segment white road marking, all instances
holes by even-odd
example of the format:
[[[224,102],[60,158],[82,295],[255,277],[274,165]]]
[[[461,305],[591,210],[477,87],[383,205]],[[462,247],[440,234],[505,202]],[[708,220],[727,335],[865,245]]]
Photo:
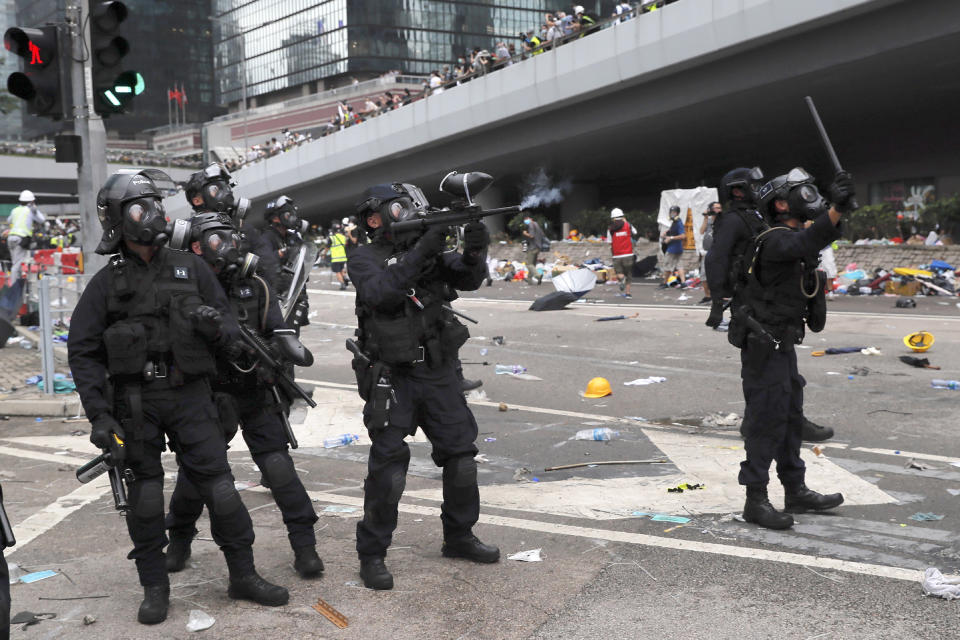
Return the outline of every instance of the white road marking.
[[[684,551],[689,551],[764,561],[769,561],[828,570],[832,570],[916,582],[921,578],[922,573],[915,569],[864,563],[749,547],[741,547],[628,532],[615,531],[493,515],[481,514],[479,522],[483,524],[535,531],[543,533],[578,537],[593,540],[602,540]],[[323,492],[307,491],[311,498],[327,503],[363,507],[363,498]],[[432,516],[440,516],[440,508],[401,502],[398,509],[404,513]]]
[[[79,466],[89,461],[89,459],[84,459],[67,456],[60,456],[42,452],[10,447],[0,446],[0,454],[23,458],[59,463],[65,463]],[[49,445],[41,443],[36,446],[42,446],[60,450],[59,447]]]
[[[689,510],[694,513],[738,513],[743,507],[744,489],[737,482],[740,461],[744,458],[743,446],[733,440],[679,432],[644,429],[644,434],[679,469],[678,473],[655,476],[622,477],[605,479],[573,478],[550,482],[485,485],[481,489],[483,503],[496,508],[607,520],[628,517],[634,510],[683,515]],[[846,505],[888,504],[897,501],[872,484],[834,464],[826,456],[818,457],[810,450],[802,449],[801,454],[807,466],[807,480],[812,485],[826,491],[842,488]],[[438,488],[409,492],[410,496],[441,502],[443,496]],[[666,490],[682,483],[706,485],[704,489],[671,494]],[[776,503],[782,500],[783,490],[778,481],[770,484],[771,499]]]
[[[850,447],[850,450],[883,455],[895,456],[905,459],[914,458],[940,462],[953,463],[959,460],[956,456],[944,456],[906,451],[864,447]]]
[[[82,507],[97,500],[110,491],[109,475],[105,474],[87,484],[83,484],[72,492],[59,498],[54,502],[19,523],[13,525],[18,544],[7,554],[12,555],[22,550],[32,541],[48,531],[65,519],[69,515]]]

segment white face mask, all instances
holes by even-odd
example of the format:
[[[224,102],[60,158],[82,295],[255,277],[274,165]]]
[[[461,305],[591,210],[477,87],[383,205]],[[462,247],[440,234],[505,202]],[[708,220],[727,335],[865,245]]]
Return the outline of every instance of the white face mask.
[[[527,219],[524,219],[524,224],[530,224],[531,221],[533,221],[529,218],[525,218]]]

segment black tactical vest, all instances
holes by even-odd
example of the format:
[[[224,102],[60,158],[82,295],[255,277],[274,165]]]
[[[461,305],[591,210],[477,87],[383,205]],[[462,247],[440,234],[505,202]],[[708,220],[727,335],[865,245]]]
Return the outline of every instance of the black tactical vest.
[[[147,361],[175,364],[183,374],[194,376],[212,375],[217,371],[210,345],[195,332],[190,315],[195,309],[204,303],[199,291],[196,269],[200,263],[190,254],[161,247],[149,265],[142,265],[117,255],[110,259],[109,270],[107,314],[109,327],[103,332],[108,358],[108,369],[112,376],[140,376]]]
[[[359,322],[362,345],[377,360],[390,364],[407,364],[426,360],[431,366],[438,366],[445,359],[453,358],[469,337],[469,330],[443,307],[456,298],[456,293],[447,283],[428,273],[416,283],[414,294],[419,304],[409,297],[399,309],[389,313],[358,303],[356,310]],[[386,267],[401,258],[403,254],[391,254],[392,249],[387,246],[370,245],[370,250],[377,250]]]
[[[751,240],[745,260],[746,271],[744,284],[738,295],[738,303],[750,306],[753,317],[762,324],[781,333],[788,327],[802,328],[806,317],[809,298],[804,292],[806,274],[809,270],[804,260],[797,260],[791,263],[783,263],[772,273],[765,273],[761,266],[761,254],[765,240],[773,233],[794,233],[787,227],[774,227]],[[817,291],[815,284],[812,292]]]

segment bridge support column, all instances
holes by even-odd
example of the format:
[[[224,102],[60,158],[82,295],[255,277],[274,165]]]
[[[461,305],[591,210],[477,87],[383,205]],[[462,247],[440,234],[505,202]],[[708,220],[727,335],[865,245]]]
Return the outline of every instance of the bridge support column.
[[[571,227],[580,211],[599,208],[600,204],[598,187],[596,183],[575,182],[571,190],[560,205],[563,238],[566,238],[570,231]]]

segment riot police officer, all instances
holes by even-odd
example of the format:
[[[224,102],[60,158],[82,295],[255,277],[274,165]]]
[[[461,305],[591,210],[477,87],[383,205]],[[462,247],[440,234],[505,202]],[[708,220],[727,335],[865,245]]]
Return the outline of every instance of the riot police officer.
[[[483,544],[471,531],[479,516],[476,456],[477,424],[464,399],[454,367],[455,355],[470,334],[444,306],[456,296],[455,289],[476,290],[486,277],[485,257],[490,237],[480,222],[465,225],[463,254],[445,251],[446,228],[433,227],[424,234],[395,233],[389,225],[414,217],[429,206],[421,190],[413,185],[396,183],[370,187],[357,207],[362,227],[373,242],[359,246],[349,254],[348,265],[355,286],[360,346],[366,356],[353,359],[360,392],[365,401],[364,418],[372,442],[365,485],[364,516],[357,526],[357,547],[364,584],[372,589],[392,589],[394,579],[383,562],[398,518],[398,504],[403,491],[411,452],[403,438],[421,428],[431,442],[433,462],[442,468],[443,501],[441,518],[443,530],[442,554],[488,564],[499,561],[499,548]]]
[[[740,167],[730,171],[721,178],[718,194],[724,209],[714,222],[714,241],[705,259],[707,283],[712,293],[711,311],[706,326],[717,327],[722,319],[724,306],[734,295],[735,278],[730,274],[739,274],[748,245],[753,238],[768,228],[768,224],[757,209],[757,194],[763,183],[763,173],[759,167],[747,168]],[[834,436],[834,428],[818,425],[803,415],[802,440],[812,442],[826,441]],[[741,428],[741,435],[745,437],[748,425],[745,419]]]
[[[202,170],[191,174],[184,187],[184,194],[195,213],[214,212],[225,214],[230,217],[234,225],[239,228],[245,218],[250,206],[250,201],[245,198],[237,198],[232,190],[236,183],[230,174],[221,165],[213,163]]]
[[[296,255],[304,241],[302,234],[306,231],[307,223],[298,216],[298,209],[293,199],[287,196],[281,196],[267,203],[264,216],[267,226],[261,233],[254,250],[261,260],[261,270],[269,285],[278,297],[282,296],[290,289],[291,283],[289,270],[285,268],[290,260]],[[298,336],[301,327],[309,324],[308,315],[309,304],[305,286],[303,285],[288,317],[288,325],[295,329]],[[311,261],[305,268],[313,266]]]
[[[210,510],[212,536],[225,555],[230,575],[228,595],[275,607],[288,601],[287,589],[267,582],[255,572],[252,548],[254,537],[252,521],[238,493],[227,462],[225,440],[219,430],[208,379],[216,370],[213,350],[234,341],[238,330],[223,291],[208,266],[198,256],[162,247],[168,234],[160,191],[154,180],[174,183],[160,170],[121,170],[109,178],[96,197],[103,235],[96,252],[112,256],[108,265],[91,278],[76,307],[68,343],[69,363],[88,419],[92,424],[90,442],[124,460],[132,478],[128,482],[130,506],[125,518],[134,547],[128,557],[134,559],[145,596],[137,615],[142,624],[158,623],[166,619],[170,590],[163,549],[167,543],[164,528],[163,468],[160,461],[166,435],[182,469]]]
[[[294,567],[302,577],[315,577],[323,571],[323,564],[316,551],[316,540],[313,528],[318,518],[289,454],[285,425],[287,404],[262,382],[270,378],[271,372],[256,368],[258,363],[239,363],[236,354],[229,354],[235,357],[219,357],[213,389],[226,441],[231,441],[239,424],[251,456],[261,471],[281,512],[295,556]],[[256,256],[240,253],[240,236],[227,217],[214,213],[203,213],[191,218],[190,249],[210,265],[227,294],[233,314],[252,331],[278,343],[278,351],[303,353],[297,364],[309,366],[313,359],[286,327],[277,304],[264,280],[256,274]],[[167,571],[181,571],[190,555],[191,540],[196,533],[195,524],[204,506],[200,495],[185,473],[178,475],[166,522],[171,540],[166,557]]]
[[[745,441],[746,460],[742,462],[738,482],[746,487],[747,496],[743,513],[744,520],[777,530],[793,526],[791,514],[831,509],[844,502],[841,493],[823,495],[805,487],[805,466],[800,456],[804,378],[798,373],[795,346],[804,338],[804,323],[814,332],[822,330],[827,319],[822,277],[816,269],[819,250],[841,236],[838,227],[843,212],[849,211],[855,194],[850,174],[838,173],[829,191],[833,205],[827,205],[809,174],[798,168],[769,182],[758,191],[760,209],[771,226],[750,241],[736,287],[728,340],[741,349],[741,376],[746,405],[744,422],[748,425]],[[776,459],[778,476],[785,488],[785,514],[774,509],[767,496],[770,464]]]

